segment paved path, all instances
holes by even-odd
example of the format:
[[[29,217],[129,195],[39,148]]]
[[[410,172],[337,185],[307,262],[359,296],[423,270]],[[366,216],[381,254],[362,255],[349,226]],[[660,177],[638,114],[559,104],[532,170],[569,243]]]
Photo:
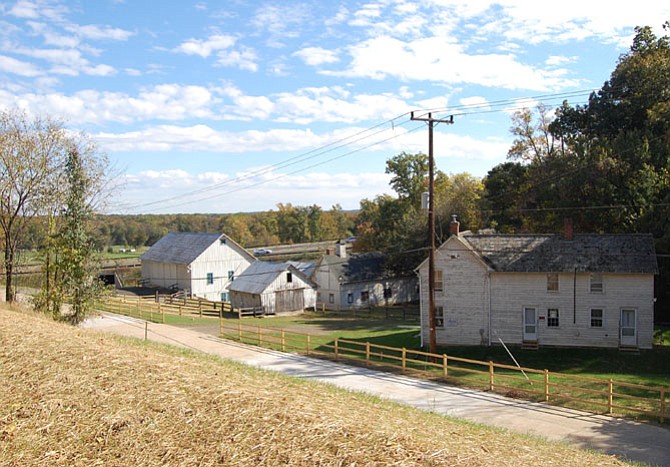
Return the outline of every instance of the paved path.
[[[536,403],[507,398],[494,394],[442,385],[427,381],[296,355],[282,353],[237,343],[187,329],[167,325],[148,323],[134,319],[105,313],[103,318],[95,318],[83,323],[82,327],[143,339],[146,335],[152,341],[172,344],[212,354],[264,369],[281,372],[293,376],[320,381],[351,390],[366,392],[397,402],[412,405],[419,408],[488,425],[499,426],[513,431],[541,436],[548,439],[562,441],[581,447],[618,455],[628,459],[653,465],[670,466],[670,430],[653,424],[646,424]]]

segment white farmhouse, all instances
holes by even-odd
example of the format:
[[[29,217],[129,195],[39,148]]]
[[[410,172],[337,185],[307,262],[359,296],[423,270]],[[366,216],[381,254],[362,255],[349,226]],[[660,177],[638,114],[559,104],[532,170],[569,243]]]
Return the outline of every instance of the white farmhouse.
[[[186,291],[188,295],[214,301],[229,301],[229,286],[236,276],[240,275],[256,258],[223,233],[170,232],[163,237],[141,256],[141,267],[142,283],[151,286],[176,289]]]
[[[360,253],[347,255],[345,245],[338,245],[334,255],[324,255],[317,264],[312,277],[318,285],[318,292],[317,305],[333,310],[348,310],[378,306],[388,306],[406,303],[416,302],[418,298],[417,278],[415,276],[403,277],[392,274],[384,268],[384,255],[379,252]]]
[[[490,345],[502,342],[530,347],[545,346],[568,346],[630,348],[651,348],[653,339],[654,292],[654,276],[658,271],[653,236],[645,234],[625,234],[613,235],[581,234],[573,235],[571,225],[564,235],[508,235],[459,233],[456,220],[452,225],[452,236],[435,251],[435,332],[437,345]],[[428,260],[416,268],[420,276],[422,332],[423,342],[429,342],[428,289]]]

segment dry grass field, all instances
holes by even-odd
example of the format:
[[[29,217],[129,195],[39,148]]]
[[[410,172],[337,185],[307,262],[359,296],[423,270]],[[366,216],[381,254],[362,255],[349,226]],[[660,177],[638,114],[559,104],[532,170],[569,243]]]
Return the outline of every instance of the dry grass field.
[[[210,466],[215,465],[274,466],[285,465],[308,466],[429,465],[494,466],[558,465],[562,466],[623,465],[615,458],[454,420],[317,383],[298,380],[187,351],[108,336],[55,323],[30,313],[0,309],[0,466],[159,466]]]

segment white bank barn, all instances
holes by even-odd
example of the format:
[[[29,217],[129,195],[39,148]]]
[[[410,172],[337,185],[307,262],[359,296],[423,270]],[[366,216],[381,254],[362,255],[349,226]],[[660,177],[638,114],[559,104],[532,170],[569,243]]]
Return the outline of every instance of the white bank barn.
[[[435,251],[435,325],[437,345],[492,345],[503,341],[507,344],[521,344],[529,347],[546,346],[564,346],[638,348],[651,348],[653,339],[654,277],[658,272],[653,236],[644,234],[588,235],[477,235],[466,232],[459,234],[457,223],[449,239]],[[429,342],[428,311],[428,260],[416,268],[420,275],[422,334],[423,342]]]
[[[229,286],[236,276],[240,275],[256,258],[223,233],[170,232],[163,237],[141,256],[141,270],[142,280],[145,285],[182,290],[189,296],[198,297],[214,301],[229,301]]]

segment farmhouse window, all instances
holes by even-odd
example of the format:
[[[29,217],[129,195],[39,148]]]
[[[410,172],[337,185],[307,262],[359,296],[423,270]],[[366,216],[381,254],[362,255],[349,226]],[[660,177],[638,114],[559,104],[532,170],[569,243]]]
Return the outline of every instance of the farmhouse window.
[[[287,283],[292,283],[292,274],[291,272],[287,272],[286,279]]]
[[[600,328],[603,327],[603,319],[604,313],[603,309],[591,309],[590,314],[590,319],[591,327],[596,327]]]
[[[347,303],[352,304],[353,302],[353,293],[348,293],[347,298]]]
[[[443,271],[441,270],[435,270],[434,281],[434,290],[437,291],[443,291]]]
[[[547,276],[547,291],[554,292],[560,291],[559,290],[559,278],[558,273],[548,273]]]
[[[333,293],[330,293],[329,296],[329,303],[333,304],[335,300],[334,301],[334,297],[335,297]]]
[[[229,292],[222,292],[221,295],[221,301],[224,302],[230,302],[230,299]]]
[[[435,309],[435,327],[438,328],[444,328],[444,311],[443,306],[436,306]]]
[[[604,289],[603,288],[603,278],[601,274],[592,274],[590,278],[590,292],[593,293],[602,293]]]
[[[210,285],[214,283],[214,280],[213,273],[207,273],[207,277],[206,281],[207,285]]]
[[[385,299],[389,299],[392,298],[392,288],[388,287],[389,288],[384,288],[383,295]]]
[[[361,294],[361,300],[363,303],[367,303],[369,300],[369,291],[362,291]]]
[[[234,279],[234,271],[230,270],[229,272],[228,270],[228,278],[230,282],[231,280],[231,283]]]
[[[549,310],[548,308],[547,321],[547,326],[550,327],[558,327],[559,325],[559,310],[555,308],[550,308]]]

